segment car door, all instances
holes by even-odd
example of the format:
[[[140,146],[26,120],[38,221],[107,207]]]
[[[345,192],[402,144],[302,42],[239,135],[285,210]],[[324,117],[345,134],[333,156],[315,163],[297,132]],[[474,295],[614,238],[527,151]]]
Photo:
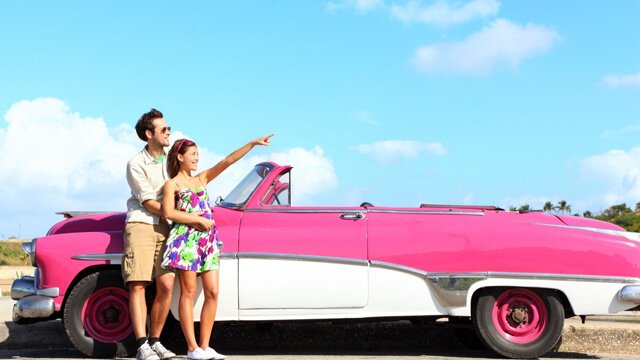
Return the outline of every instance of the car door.
[[[357,308],[366,306],[368,297],[368,270],[366,228],[366,213],[360,208],[323,208],[291,207],[286,204],[245,209],[241,223],[239,237],[239,306],[241,319],[244,310],[277,309],[286,312],[293,309],[324,309]]]

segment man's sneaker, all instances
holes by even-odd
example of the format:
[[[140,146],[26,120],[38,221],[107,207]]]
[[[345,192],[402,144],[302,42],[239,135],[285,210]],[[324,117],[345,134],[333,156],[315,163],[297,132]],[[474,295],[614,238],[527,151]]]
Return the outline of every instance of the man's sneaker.
[[[198,347],[197,347],[192,351],[188,351],[187,353],[187,357],[188,359],[197,360],[210,360],[211,358],[204,350]]]
[[[156,353],[150,346],[147,341],[144,344],[137,349],[136,358],[136,360],[160,360],[159,356]]]
[[[210,347],[208,347],[203,351],[211,358],[215,360],[221,360],[226,359],[226,356],[221,354],[217,352],[212,348]]]
[[[151,349],[156,353],[161,360],[169,359],[176,356],[176,354],[169,350],[164,347],[160,342],[161,341],[156,341],[152,346],[151,344]]]

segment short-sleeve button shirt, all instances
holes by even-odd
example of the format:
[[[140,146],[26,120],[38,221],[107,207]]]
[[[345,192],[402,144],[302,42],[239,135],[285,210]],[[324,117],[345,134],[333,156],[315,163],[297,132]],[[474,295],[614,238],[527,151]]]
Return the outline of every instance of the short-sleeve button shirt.
[[[159,224],[159,216],[151,213],[141,204],[145,201],[152,199],[162,203],[163,191],[163,185],[168,178],[167,165],[167,154],[165,153],[161,162],[156,161],[147,151],[145,146],[142,151],[131,158],[127,165],[126,174],[127,181],[131,189],[132,196],[127,200],[127,215],[126,222],[139,222],[151,224]]]

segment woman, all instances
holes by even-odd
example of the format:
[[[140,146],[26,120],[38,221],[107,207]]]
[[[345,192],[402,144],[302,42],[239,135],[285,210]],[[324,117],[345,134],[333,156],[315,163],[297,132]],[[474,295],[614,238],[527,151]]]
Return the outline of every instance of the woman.
[[[196,143],[187,139],[182,139],[175,142],[168,154],[168,170],[170,179],[164,185],[163,191],[164,195],[162,207],[163,216],[173,222],[162,264],[163,267],[177,270],[180,285],[179,314],[180,322],[188,347],[187,358],[196,360],[213,359],[222,359],[226,357],[218,353],[209,346],[217,305],[219,274],[219,251],[220,243],[217,237],[217,230],[208,201],[206,186],[226,169],[245,155],[256,145],[268,146],[271,134],[254,140],[235,151],[214,166],[194,176],[192,174],[197,168],[199,158]],[[200,274],[205,299],[200,316],[200,342],[196,342],[193,323],[193,308],[197,286],[196,277]]]

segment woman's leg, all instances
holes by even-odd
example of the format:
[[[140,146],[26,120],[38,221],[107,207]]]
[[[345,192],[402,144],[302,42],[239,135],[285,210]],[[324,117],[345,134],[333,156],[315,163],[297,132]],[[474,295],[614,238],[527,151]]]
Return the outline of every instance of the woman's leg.
[[[219,278],[219,271],[214,270],[212,271],[206,271],[201,273],[201,279],[205,298],[200,317],[200,339],[199,343],[201,348],[206,349],[209,345],[217,308],[218,300]]]
[[[194,330],[193,309],[197,286],[197,275],[195,272],[184,270],[178,270],[178,275],[180,286],[179,311],[180,324],[187,344],[188,351],[192,352],[198,346],[195,337]]]

